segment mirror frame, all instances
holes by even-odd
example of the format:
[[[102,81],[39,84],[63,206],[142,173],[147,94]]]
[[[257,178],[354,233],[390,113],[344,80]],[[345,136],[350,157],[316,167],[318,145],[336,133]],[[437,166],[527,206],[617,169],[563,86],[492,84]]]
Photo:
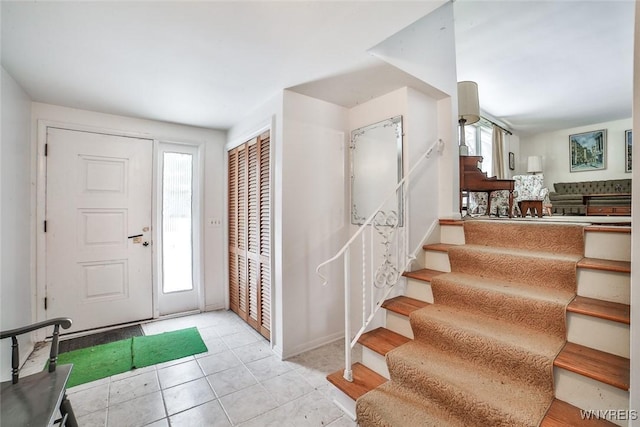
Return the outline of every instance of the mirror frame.
[[[382,128],[390,128],[393,136],[389,139],[389,143],[394,144],[396,155],[395,161],[397,172],[393,186],[394,187],[403,179],[403,130],[402,115],[398,115],[382,121],[378,122],[356,129],[351,132],[350,151],[350,167],[351,189],[350,195],[351,207],[351,223],[355,225],[362,225],[373,212],[368,212],[367,217],[359,216],[356,200],[360,200],[357,196],[355,186],[358,168],[357,159],[354,153],[360,139],[372,131]],[[399,188],[397,194],[397,205],[398,227],[403,225],[404,210],[402,193],[403,189]],[[373,209],[381,203],[383,197],[387,197],[389,192],[381,194],[375,205],[370,209]]]

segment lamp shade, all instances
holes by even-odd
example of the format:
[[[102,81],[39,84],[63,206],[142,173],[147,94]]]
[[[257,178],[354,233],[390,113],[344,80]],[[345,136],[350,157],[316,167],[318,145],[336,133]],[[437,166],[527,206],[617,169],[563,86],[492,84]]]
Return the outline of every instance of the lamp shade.
[[[478,84],[472,81],[462,81],[457,83],[458,97],[458,113],[459,119],[464,119],[466,124],[470,124],[478,122],[480,118],[479,100],[478,93]]]
[[[527,162],[527,170],[529,173],[533,173],[542,172],[542,161],[540,156],[529,156]]]

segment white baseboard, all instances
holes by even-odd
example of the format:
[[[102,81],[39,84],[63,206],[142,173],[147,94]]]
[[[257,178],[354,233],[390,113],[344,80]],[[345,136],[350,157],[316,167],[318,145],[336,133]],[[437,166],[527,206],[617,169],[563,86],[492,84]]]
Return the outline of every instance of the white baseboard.
[[[296,346],[289,351],[282,351],[282,359],[284,360],[305,352],[312,350],[331,343],[344,338],[344,331],[340,331],[302,344]]]

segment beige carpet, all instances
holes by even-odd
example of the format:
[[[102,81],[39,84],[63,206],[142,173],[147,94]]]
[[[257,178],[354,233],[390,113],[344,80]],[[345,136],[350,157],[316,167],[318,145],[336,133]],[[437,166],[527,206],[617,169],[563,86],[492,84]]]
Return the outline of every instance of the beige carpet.
[[[576,295],[576,263],[584,254],[584,227],[579,225],[470,220],[464,223],[465,245],[449,250],[452,272],[435,277],[431,283],[435,304],[411,313],[410,319],[415,339],[386,354],[391,380],[358,399],[356,406],[359,427],[386,426],[393,427],[424,426],[538,426],[553,399],[553,360],[564,344],[566,335],[565,307]]]

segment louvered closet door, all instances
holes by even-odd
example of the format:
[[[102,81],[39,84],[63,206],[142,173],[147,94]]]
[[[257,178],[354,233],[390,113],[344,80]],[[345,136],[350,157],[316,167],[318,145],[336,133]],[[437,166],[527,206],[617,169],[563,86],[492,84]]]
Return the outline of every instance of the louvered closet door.
[[[270,289],[271,285],[270,268],[270,188],[269,161],[269,134],[266,133],[229,152],[229,245],[230,308],[265,337],[270,338]]]
[[[229,163],[228,167],[229,173],[229,276],[230,284],[230,308],[240,316],[246,319],[246,202],[247,185],[246,170],[246,146],[243,145],[229,152]]]

